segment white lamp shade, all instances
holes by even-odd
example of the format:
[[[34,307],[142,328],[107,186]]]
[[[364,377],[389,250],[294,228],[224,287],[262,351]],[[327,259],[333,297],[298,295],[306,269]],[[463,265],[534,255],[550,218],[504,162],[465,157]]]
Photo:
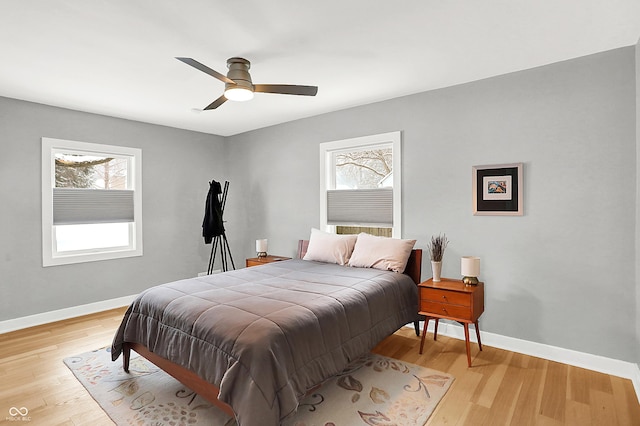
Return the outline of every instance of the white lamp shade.
[[[268,240],[266,239],[260,239],[256,240],[256,252],[265,252],[266,254],[268,247]]]
[[[461,259],[461,275],[467,277],[478,277],[480,273],[480,258],[473,256],[463,256]]]

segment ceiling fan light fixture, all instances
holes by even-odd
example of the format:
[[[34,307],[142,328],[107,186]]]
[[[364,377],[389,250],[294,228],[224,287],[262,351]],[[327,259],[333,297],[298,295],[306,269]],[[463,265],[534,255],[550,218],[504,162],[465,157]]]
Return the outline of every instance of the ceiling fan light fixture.
[[[230,87],[225,90],[224,95],[228,100],[237,101],[246,101],[251,100],[254,96],[254,92],[246,88],[236,86],[234,87]]]
[[[210,68],[191,58],[177,57],[176,59],[201,71],[225,83],[225,89],[224,94],[219,97],[208,105],[204,110],[212,110],[218,108],[228,100],[237,101],[247,101],[253,99],[254,92],[278,94],[311,96],[315,96],[318,90],[317,86],[290,85],[284,84],[263,84],[253,85],[249,70],[251,65],[249,61],[243,58],[238,57],[234,57],[227,60],[227,66],[229,70],[226,76]]]

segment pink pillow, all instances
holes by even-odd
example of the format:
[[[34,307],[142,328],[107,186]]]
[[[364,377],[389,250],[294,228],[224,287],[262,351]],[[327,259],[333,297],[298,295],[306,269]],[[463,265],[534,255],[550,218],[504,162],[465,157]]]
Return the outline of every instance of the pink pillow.
[[[329,263],[335,263],[341,265],[345,265],[348,263],[356,242],[357,235],[341,235],[324,232],[314,228],[311,230],[311,234],[306,254],[304,255],[303,260],[311,260]]]
[[[359,233],[356,243],[348,264],[353,267],[360,267],[394,271],[400,273],[404,272],[407,263],[412,250],[417,240],[396,239],[385,237],[379,237],[364,233]]]

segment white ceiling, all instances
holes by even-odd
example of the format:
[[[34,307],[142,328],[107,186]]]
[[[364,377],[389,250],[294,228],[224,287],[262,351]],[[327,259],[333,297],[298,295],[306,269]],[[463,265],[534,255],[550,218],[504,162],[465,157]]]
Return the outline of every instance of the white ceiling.
[[[0,0],[0,96],[226,136],[310,116],[405,95],[453,85],[635,44],[640,36],[640,0],[403,0],[328,0],[309,2],[298,0],[249,0],[232,2],[217,0]],[[226,58],[242,56],[251,61],[253,83],[319,85],[317,97],[259,94],[249,103],[227,102],[215,111],[200,111],[222,93],[225,84],[176,60],[176,56],[191,57],[226,75]]]

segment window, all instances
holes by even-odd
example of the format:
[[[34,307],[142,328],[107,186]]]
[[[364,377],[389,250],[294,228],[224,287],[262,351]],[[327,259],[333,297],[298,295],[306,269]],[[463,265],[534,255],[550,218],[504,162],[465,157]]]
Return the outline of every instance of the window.
[[[401,234],[401,142],[400,131],[382,134],[324,143],[320,144],[321,193],[320,197],[321,215],[321,226],[323,230],[339,233],[354,233],[365,232],[378,235],[400,238]]]
[[[131,148],[46,138],[42,138],[42,221],[43,243],[43,266],[49,266],[102,260],[142,255],[142,233],[141,150]]]

